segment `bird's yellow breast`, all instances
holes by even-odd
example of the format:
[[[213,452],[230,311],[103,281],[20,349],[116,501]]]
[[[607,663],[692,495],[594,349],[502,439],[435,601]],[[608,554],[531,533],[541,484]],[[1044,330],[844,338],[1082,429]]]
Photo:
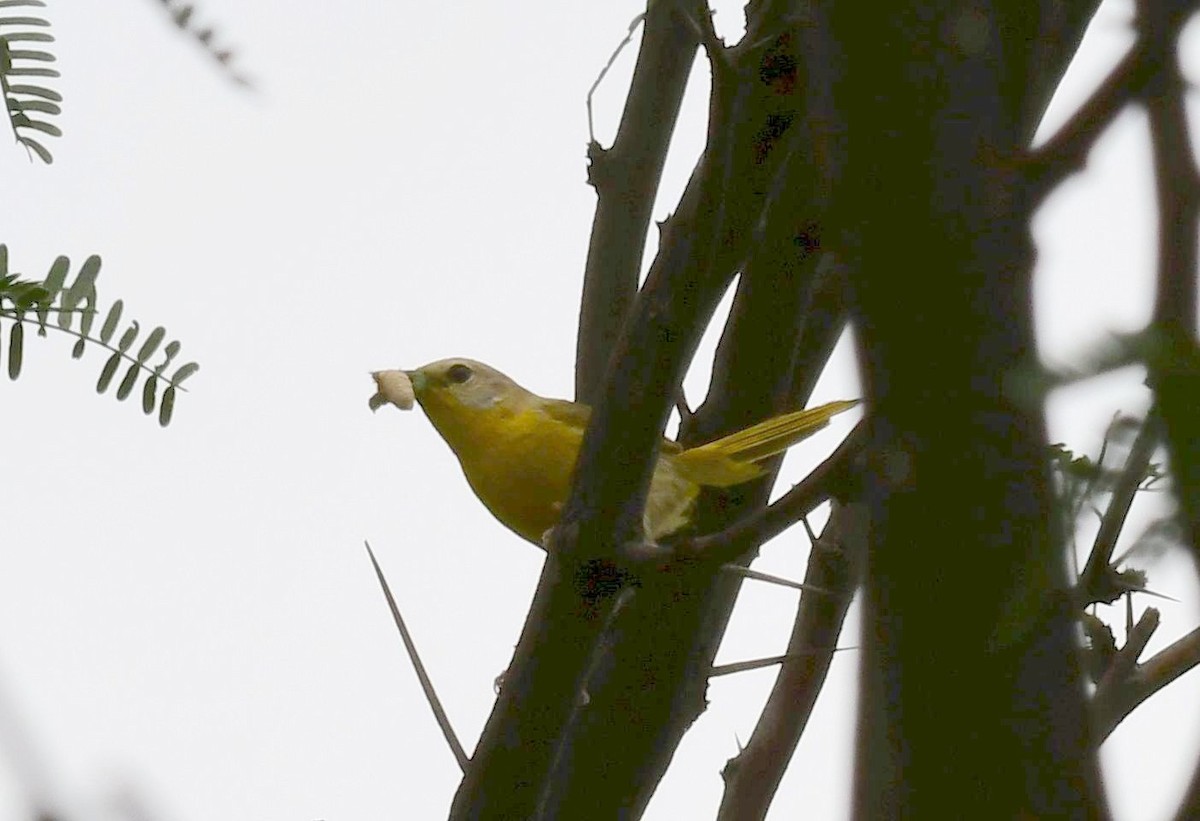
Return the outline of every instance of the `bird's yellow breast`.
[[[519,535],[540,545],[546,532],[558,523],[570,489],[584,432],[582,428],[533,406],[514,411],[497,407],[482,409],[455,408],[456,423],[442,418],[439,428],[456,454],[474,492],[497,519]],[[672,532],[686,523],[686,517],[699,488],[679,474],[669,455],[661,454],[655,469],[644,519],[645,530],[653,538]]]
[[[548,416],[538,408],[527,408],[514,412],[492,409],[481,413],[470,429],[470,438],[481,437],[463,447],[454,447],[467,479],[475,493],[498,519],[515,532],[539,545],[544,533],[556,524],[569,491],[574,468],[582,442],[582,430]]]

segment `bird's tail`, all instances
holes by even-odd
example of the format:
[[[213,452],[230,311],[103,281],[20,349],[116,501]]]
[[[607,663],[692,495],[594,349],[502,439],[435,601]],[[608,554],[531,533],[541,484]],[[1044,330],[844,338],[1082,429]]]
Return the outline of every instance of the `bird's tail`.
[[[703,445],[685,450],[674,458],[684,476],[697,484],[719,487],[739,484],[761,475],[763,470],[757,463],[771,456],[778,454],[827,425],[832,417],[858,405],[859,400],[839,400],[816,407],[777,416]]]

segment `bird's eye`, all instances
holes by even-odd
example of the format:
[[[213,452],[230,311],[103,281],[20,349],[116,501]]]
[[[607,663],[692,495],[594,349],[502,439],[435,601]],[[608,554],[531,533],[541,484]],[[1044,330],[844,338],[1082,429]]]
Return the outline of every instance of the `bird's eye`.
[[[451,366],[447,371],[447,377],[451,383],[462,384],[469,380],[473,374],[472,369],[464,364],[459,363]]]

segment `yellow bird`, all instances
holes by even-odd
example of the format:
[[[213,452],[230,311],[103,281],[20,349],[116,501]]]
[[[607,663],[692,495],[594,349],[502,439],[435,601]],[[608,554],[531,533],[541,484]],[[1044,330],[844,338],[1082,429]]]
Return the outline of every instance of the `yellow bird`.
[[[492,367],[466,358],[443,359],[412,371],[384,371],[373,373],[379,390],[369,403],[373,410],[388,401],[403,409],[411,408],[413,396],[456,456],[473,491],[502,524],[539,547],[545,533],[557,523],[568,495],[591,408],[586,405],[534,395]],[[701,486],[726,487],[749,481],[765,472],[758,463],[781,452],[826,425],[831,417],[857,405],[857,401],[837,401],[807,410],[783,414],[698,447],[687,448],[664,438],[652,478],[644,518],[645,531],[652,540],[669,534],[689,523],[692,506]]]

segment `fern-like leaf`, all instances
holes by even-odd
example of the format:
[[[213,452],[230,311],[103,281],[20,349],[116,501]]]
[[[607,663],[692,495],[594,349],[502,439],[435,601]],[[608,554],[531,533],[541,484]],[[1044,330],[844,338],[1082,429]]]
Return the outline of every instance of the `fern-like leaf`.
[[[190,362],[180,367],[171,378],[171,382],[175,385],[179,385],[186,379],[198,371],[200,366],[194,362]]]
[[[172,21],[181,31],[192,36],[201,48],[217,62],[235,84],[248,88],[252,87],[251,81],[231,66],[235,55],[231,49],[218,47],[215,43],[216,33],[212,27],[199,27],[194,23],[196,9],[193,3],[178,3],[173,0],[163,0],[163,6],[170,16]]]
[[[114,346],[113,339],[121,325],[123,302],[118,300],[108,309],[98,335],[92,336],[93,322],[99,314],[96,281],[101,268],[101,258],[95,254],[87,258],[69,285],[70,259],[64,256],[57,257],[42,282],[26,280],[9,271],[7,246],[0,244],[0,319],[12,319],[7,351],[9,376],[15,380],[20,371],[23,357],[24,322],[31,321],[43,337],[49,327],[77,338],[70,355],[80,359],[89,344],[106,349],[110,354],[102,368],[96,384],[97,393],[106,393],[123,364],[128,366],[116,390],[118,400],[128,399],[143,374],[147,379],[142,391],[142,408],[150,415],[158,402],[160,424],[166,426],[172,417],[176,393],[180,383],[200,369],[198,363],[190,362],[178,367],[170,377],[164,374],[182,348],[179,341],[173,340],[162,346],[168,334],[163,326],[154,327],[133,354],[132,350],[142,328],[137,321],[130,321]],[[81,317],[78,330],[71,326],[74,313]],[[162,360],[153,365],[148,361],[161,351]],[[18,0],[0,0],[0,10],[7,4]],[[51,314],[56,315],[53,325],[47,324]]]
[[[47,30],[51,24],[41,16],[19,15],[0,17],[0,94],[16,141],[48,165],[53,161],[52,153],[44,146],[41,135],[59,137],[63,132],[49,119],[60,114],[62,98],[59,93],[43,85],[27,82],[20,78],[57,78],[61,73],[47,65],[56,61],[53,53],[27,44],[54,42],[54,37]],[[46,8],[45,0],[0,0],[0,16],[8,9]]]
[[[68,258],[60,255],[53,262],[47,275],[42,284],[49,294],[56,295],[62,288],[70,268],[70,262]],[[49,315],[49,301],[38,309],[39,336],[46,336],[45,326]]]
[[[130,326],[122,335],[118,342],[117,349],[120,353],[124,354],[131,346],[135,340],[140,330],[140,327],[136,320],[131,322]]]
[[[165,390],[160,405],[159,420],[160,426],[165,427],[169,424],[172,417],[176,393],[176,387],[172,385]]]
[[[125,376],[118,387],[116,396],[118,400],[123,401],[130,395],[136,384],[140,368],[139,363],[136,362],[129,366]]]
[[[121,353],[113,353],[108,359],[102,369],[96,387],[97,392],[102,394],[106,392],[112,381],[121,362]]]
[[[157,376],[161,375],[172,362],[177,355],[181,347],[181,343],[177,340],[173,340],[164,347],[164,360],[156,366],[153,373]]]
[[[19,316],[11,328],[8,352],[8,375],[11,380],[15,380],[19,377],[23,360],[23,347],[24,327]]]
[[[100,341],[104,344],[108,344],[112,337],[119,323],[123,309],[123,300],[117,299],[110,308],[100,333]]]
[[[145,383],[143,387],[142,402],[143,411],[147,416],[153,413],[156,405],[157,375],[152,375]]]
[[[165,336],[166,330],[161,326],[157,326],[150,334],[143,343],[136,356],[136,361],[140,364],[144,364],[156,351]]]

